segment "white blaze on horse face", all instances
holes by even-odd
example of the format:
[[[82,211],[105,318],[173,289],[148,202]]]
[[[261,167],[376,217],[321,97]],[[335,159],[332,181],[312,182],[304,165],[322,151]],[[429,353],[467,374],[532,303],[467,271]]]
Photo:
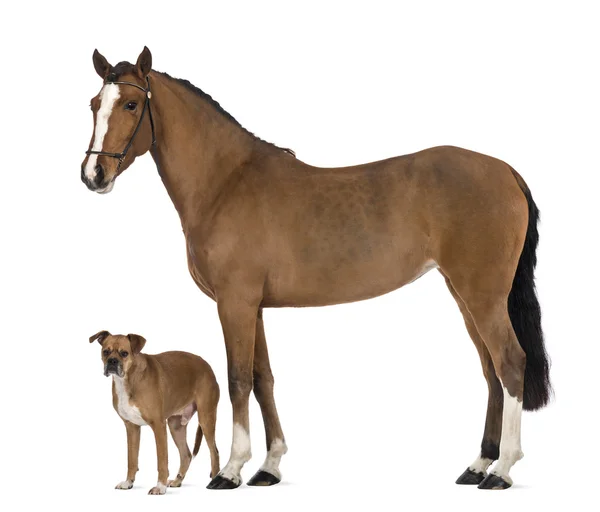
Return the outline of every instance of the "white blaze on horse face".
[[[235,423],[233,427],[233,436],[230,460],[220,473],[220,475],[232,481],[237,484],[241,483],[241,478],[240,473],[243,466],[251,457],[251,449],[250,438],[247,431],[242,425]]]
[[[493,470],[492,473],[501,477],[507,482],[512,484],[512,480],[509,476],[509,471],[514,464],[524,456],[521,450],[521,426],[522,402],[515,397],[511,396],[505,387],[503,386],[504,403],[503,408],[502,431],[500,445],[500,457]]]
[[[260,469],[269,473],[281,480],[281,474],[279,468],[279,466],[282,456],[287,453],[287,447],[285,443],[282,439],[276,438],[272,442],[267,454],[265,461]]]
[[[94,128],[94,141],[91,150],[96,151],[102,151],[104,139],[108,130],[109,119],[115,103],[120,96],[119,86],[115,84],[110,83],[104,85],[100,93],[100,107],[96,116],[96,124]],[[85,167],[84,173],[87,179],[93,181],[96,174],[96,166],[98,155],[92,153],[89,157]]]

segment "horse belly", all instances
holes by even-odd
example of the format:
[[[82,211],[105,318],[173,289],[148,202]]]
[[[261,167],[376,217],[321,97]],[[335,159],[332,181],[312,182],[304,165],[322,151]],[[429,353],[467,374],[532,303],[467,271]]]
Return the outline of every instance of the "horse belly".
[[[421,255],[417,257],[414,253],[401,256],[388,252],[368,262],[360,261],[349,261],[345,263],[315,262],[311,265],[291,266],[280,272],[270,272],[263,302],[264,307],[303,306],[318,306],[338,304],[368,299],[388,293],[414,281],[432,269],[437,268],[437,263],[431,259]]]

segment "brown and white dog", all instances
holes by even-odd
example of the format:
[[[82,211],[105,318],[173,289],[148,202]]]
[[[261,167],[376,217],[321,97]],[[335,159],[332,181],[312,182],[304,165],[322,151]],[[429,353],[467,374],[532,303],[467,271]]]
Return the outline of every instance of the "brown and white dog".
[[[137,334],[113,335],[106,331],[101,331],[89,338],[90,343],[98,341],[102,347],[102,356],[105,377],[112,375],[113,406],[124,422],[127,430],[128,464],[127,479],[116,486],[117,489],[131,489],[138,469],[138,458],[141,426],[148,425],[152,428],[156,441],[158,465],[158,484],[150,490],[149,494],[165,494],[167,486],[180,487],[193,457],[198,453],[203,434],[206,438],[211,458],[211,477],[215,477],[219,470],[219,455],[215,441],[215,431],[217,408],[220,393],[218,384],[210,365],[200,357],[187,352],[173,351],[152,355],[140,353],[147,340]],[[174,441],[180,453],[180,468],[175,480],[168,480],[168,455],[166,427],[167,422]],[[187,444],[186,436],[187,424],[197,410],[199,423],[192,455]]]

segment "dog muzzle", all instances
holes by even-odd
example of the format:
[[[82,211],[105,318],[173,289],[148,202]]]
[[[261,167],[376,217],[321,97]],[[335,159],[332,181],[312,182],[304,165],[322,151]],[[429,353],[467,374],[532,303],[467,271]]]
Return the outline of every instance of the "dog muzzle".
[[[118,363],[106,363],[104,369],[104,375],[107,377],[111,375],[116,375],[120,377],[123,377],[123,372],[122,365]]]

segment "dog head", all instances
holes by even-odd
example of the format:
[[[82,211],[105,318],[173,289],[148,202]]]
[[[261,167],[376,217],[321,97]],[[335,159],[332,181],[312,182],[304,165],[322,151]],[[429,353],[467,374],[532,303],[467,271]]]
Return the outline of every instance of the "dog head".
[[[107,331],[100,331],[89,338],[90,344],[97,340],[102,348],[102,358],[104,365],[104,375],[108,377],[111,374],[123,378],[131,367],[134,361],[135,356],[140,353],[146,342],[145,338],[139,335],[134,334],[122,335],[113,335]]]

